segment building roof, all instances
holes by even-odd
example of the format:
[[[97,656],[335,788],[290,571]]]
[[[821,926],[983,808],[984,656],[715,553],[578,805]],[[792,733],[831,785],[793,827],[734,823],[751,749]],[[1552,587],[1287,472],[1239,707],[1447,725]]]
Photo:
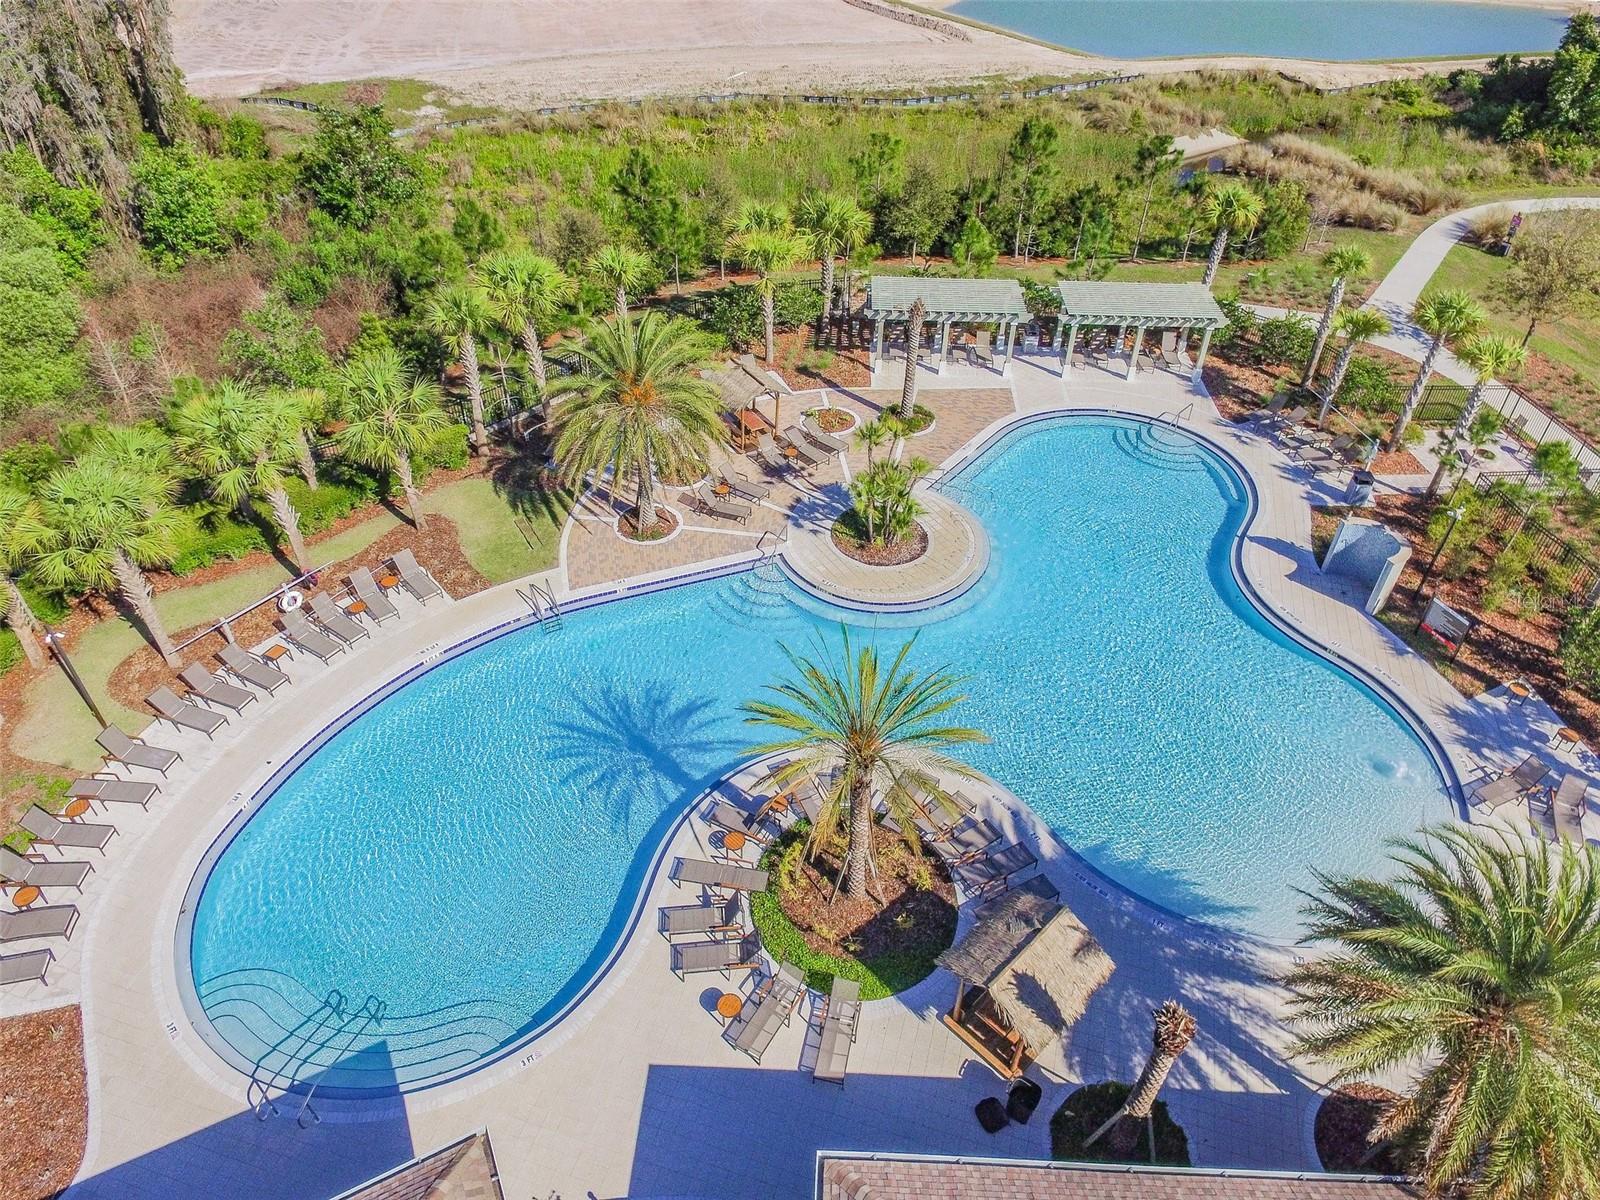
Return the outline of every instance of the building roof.
[[[334,1200],[504,1200],[487,1132],[482,1130],[429,1154],[412,1160],[338,1196]]]
[[[1116,965],[1075,915],[1061,903],[1018,889],[1005,897],[958,942],[936,960],[964,981],[984,987],[1030,1051],[1037,1054],[1083,1014],[1092,995],[1110,976]]]
[[[1228,320],[1205,286],[1198,283],[1157,283],[1062,281],[1056,285],[1061,299],[1060,315],[1065,322],[1077,324],[1160,327],[1220,327]]]
[[[728,410],[749,407],[762,397],[781,393],[789,395],[790,389],[761,367],[752,354],[744,354],[724,364],[721,370],[701,372],[704,377],[719,387],[724,405]]]
[[[988,321],[1017,318],[1026,320],[1030,315],[1020,283],[1013,279],[942,278],[925,276],[874,276],[870,279],[865,314],[871,318],[903,319],[908,315],[912,304],[919,297],[923,300],[929,320]]]
[[[862,1155],[825,1151],[818,1155],[815,1200],[1017,1200],[1020,1196],[1032,1200],[1412,1200],[1422,1194],[1406,1181],[1388,1177],[1201,1170],[1019,1160],[938,1158],[922,1156]]]

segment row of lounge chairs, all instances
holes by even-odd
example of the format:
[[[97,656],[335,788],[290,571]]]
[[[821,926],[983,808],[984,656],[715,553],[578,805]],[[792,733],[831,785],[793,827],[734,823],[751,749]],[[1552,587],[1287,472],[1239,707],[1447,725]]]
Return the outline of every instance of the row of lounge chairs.
[[[1331,470],[1336,474],[1352,468],[1361,462],[1365,447],[1364,441],[1357,434],[1344,434],[1331,437],[1320,429],[1304,423],[1312,413],[1308,405],[1297,405],[1286,409],[1287,393],[1277,397],[1265,408],[1245,419],[1257,429],[1278,439],[1293,459],[1315,471]]]
[[[78,891],[93,870],[92,864],[80,861],[46,859],[37,853],[24,854],[0,844],[0,881],[8,886],[44,888],[71,887]],[[80,913],[73,904],[50,904],[0,913],[0,944],[50,938],[70,938]],[[117,831],[113,826],[65,821],[34,805],[23,814],[19,826],[35,836],[35,843],[60,848],[74,847],[89,848],[102,852]],[[56,956],[51,948],[43,947],[0,957],[0,985],[47,982],[48,971]]]
[[[791,425],[782,432],[784,443],[794,451],[793,456],[787,455],[769,433],[759,436],[754,457],[772,472],[784,472],[798,465],[808,470],[849,449],[848,443],[821,429],[812,417],[806,417],[797,425]]]
[[[1553,776],[1554,770],[1535,754],[1529,754],[1511,770],[1495,775],[1488,774],[1477,786],[1472,797],[1474,803],[1490,813],[1505,805],[1525,798],[1534,828],[1551,841],[1568,839],[1580,845],[1584,843],[1583,817],[1587,811],[1590,784],[1585,776],[1576,772],[1565,773],[1554,788],[1545,782]]]

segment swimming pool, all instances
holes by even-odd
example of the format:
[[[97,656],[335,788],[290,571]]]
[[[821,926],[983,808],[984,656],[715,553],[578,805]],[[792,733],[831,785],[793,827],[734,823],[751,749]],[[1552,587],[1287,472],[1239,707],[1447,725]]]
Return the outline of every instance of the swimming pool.
[[[618,940],[662,836],[696,794],[739,761],[753,740],[736,707],[784,670],[780,646],[874,620],[803,596],[770,574],[746,572],[568,612],[560,630],[521,629],[439,665],[347,724],[284,781],[212,863],[194,911],[188,958],[200,1006],[234,1061],[254,1062],[336,989],[352,1013],[370,995],[385,1006],[381,1025],[351,1025],[350,1052],[325,1078],[332,1087],[416,1086],[460,1073],[501,1054],[562,1009],[590,980]],[[994,739],[965,757],[1014,791],[1093,867],[1159,906],[1274,939],[1295,936],[1295,886],[1309,884],[1312,868],[1361,871],[1381,863],[1381,839],[1452,811],[1433,760],[1405,722],[1364,685],[1276,631],[1241,594],[1230,567],[1231,544],[1249,509],[1240,481],[1219,457],[1182,435],[1111,417],[1072,417],[1031,425],[1006,436],[946,485],[987,524],[993,545],[988,577],[963,603],[878,629],[890,645],[916,631],[915,662],[969,671],[964,719]]]

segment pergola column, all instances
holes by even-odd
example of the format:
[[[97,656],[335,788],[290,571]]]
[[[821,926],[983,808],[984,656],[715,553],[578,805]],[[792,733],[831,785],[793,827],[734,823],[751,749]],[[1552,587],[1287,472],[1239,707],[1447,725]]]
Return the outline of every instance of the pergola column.
[[[880,315],[875,319],[871,363],[871,368],[874,373],[878,369],[882,355],[882,348],[885,326],[885,317]]]
[[[1210,326],[1204,328],[1202,340],[1192,375],[1192,382],[1199,385],[1202,381],[1202,374],[1213,330]]]
[[[1001,374],[1008,375],[1011,369],[1014,343],[1017,321],[1013,318],[1006,321],[1005,328],[1006,329],[1004,363]]]
[[[1057,325],[1052,343],[1052,350],[1059,352],[1062,347],[1062,335],[1067,323],[1067,315],[1064,308],[1058,314],[1058,320]],[[1075,325],[1073,329],[1075,334]]]
[[[935,372],[942,376],[945,372],[947,358],[949,333],[953,317],[947,316],[941,321],[938,348],[939,357]]]
[[[1136,328],[1135,337],[1125,377],[1131,381],[1135,376],[1137,368],[1137,360],[1142,348],[1142,344],[1145,332],[1145,327],[1141,325]]]
[[[1078,326],[1075,322],[1070,328],[1066,346],[1061,358],[1061,374],[1064,378],[1071,368],[1071,360],[1074,352],[1076,339],[1078,332]]]

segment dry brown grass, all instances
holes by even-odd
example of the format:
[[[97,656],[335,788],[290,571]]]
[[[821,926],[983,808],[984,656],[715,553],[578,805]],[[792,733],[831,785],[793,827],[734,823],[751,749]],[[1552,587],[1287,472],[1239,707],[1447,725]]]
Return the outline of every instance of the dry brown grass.
[[[1273,156],[1309,165],[1328,177],[1344,180],[1351,186],[1419,215],[1426,215],[1457,204],[1461,199],[1461,193],[1429,172],[1399,170],[1367,166],[1350,154],[1307,138],[1292,134],[1278,134],[1266,142]]]
[[[1378,231],[1391,231],[1399,227],[1407,215],[1405,208],[1355,184],[1346,176],[1311,161],[1274,153],[1268,145],[1253,144],[1237,148],[1230,156],[1231,165],[1244,174],[1275,181],[1289,181],[1299,184],[1321,209],[1327,212],[1335,223]]]

